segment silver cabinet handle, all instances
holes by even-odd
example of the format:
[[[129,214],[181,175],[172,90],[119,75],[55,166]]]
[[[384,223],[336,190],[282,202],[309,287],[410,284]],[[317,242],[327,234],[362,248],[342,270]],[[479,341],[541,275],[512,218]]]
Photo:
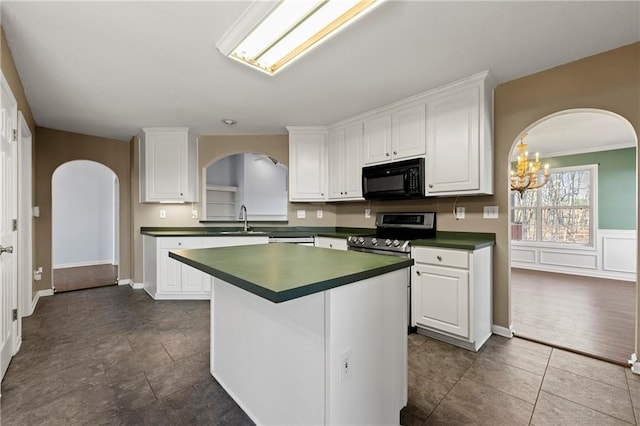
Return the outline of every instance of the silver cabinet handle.
[[[438,261],[442,261],[442,257],[438,255],[437,257],[436,257]]]
[[[390,156],[390,153],[386,153],[386,156]]]
[[[393,154],[396,155],[397,155],[397,151],[393,151]]]
[[[0,254],[5,253],[9,253],[9,254],[13,253],[14,249],[14,247],[12,246],[8,246],[6,247],[0,246]]]

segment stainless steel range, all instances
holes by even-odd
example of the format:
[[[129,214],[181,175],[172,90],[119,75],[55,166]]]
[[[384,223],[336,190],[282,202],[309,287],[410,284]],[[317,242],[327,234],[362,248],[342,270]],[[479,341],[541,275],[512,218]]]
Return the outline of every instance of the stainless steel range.
[[[352,236],[348,238],[348,242],[349,250],[410,257],[410,240],[415,239],[434,238],[436,231],[436,219],[435,212],[407,213],[403,212],[401,213],[378,213],[376,217],[376,232],[374,235],[360,236]]]
[[[410,240],[434,238],[436,234],[436,216],[435,212],[408,213],[402,212],[400,213],[378,213],[376,217],[376,233],[372,235],[360,236],[349,236],[348,241],[348,250],[406,257],[410,257],[411,253]],[[408,332],[416,331],[411,325],[411,288],[409,276],[407,277],[408,285],[407,293],[408,307]]]

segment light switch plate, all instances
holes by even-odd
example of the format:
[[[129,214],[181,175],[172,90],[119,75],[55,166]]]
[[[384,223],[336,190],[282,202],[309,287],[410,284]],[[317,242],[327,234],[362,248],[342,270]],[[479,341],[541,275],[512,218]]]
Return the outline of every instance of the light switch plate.
[[[498,206],[484,206],[483,217],[485,219],[498,219],[499,215],[499,210]]]
[[[370,218],[371,216],[371,210],[368,208],[366,208],[364,213],[365,217],[366,218]]]
[[[322,209],[318,209],[317,212],[317,217],[318,219],[322,219],[323,217],[323,211]]]
[[[192,210],[192,219],[197,219],[198,217],[198,210]]]
[[[306,218],[306,211],[304,210],[297,210],[297,217],[298,219],[302,219]]]
[[[465,219],[465,207],[457,207],[456,210],[456,219],[459,220]]]
[[[164,209],[160,209],[159,213],[159,217],[162,219],[165,219],[167,217],[166,212],[166,210]]]

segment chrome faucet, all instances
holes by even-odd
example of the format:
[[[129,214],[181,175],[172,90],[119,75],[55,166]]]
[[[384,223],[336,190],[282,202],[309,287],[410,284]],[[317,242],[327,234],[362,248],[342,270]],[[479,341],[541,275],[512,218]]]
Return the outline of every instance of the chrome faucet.
[[[244,232],[248,232],[249,229],[248,224],[248,219],[246,206],[243,203],[240,208],[240,219],[241,217],[244,221],[243,230]]]

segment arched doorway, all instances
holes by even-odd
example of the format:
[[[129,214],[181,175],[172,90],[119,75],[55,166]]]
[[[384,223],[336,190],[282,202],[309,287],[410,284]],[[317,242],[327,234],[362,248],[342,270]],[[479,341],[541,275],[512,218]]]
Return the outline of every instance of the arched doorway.
[[[52,271],[54,291],[61,292],[116,284],[118,276],[118,249],[119,185],[117,177],[113,171],[100,163],[84,160],[75,160],[63,164],[56,169],[52,178]]]
[[[526,190],[522,196],[512,190],[510,197],[511,316],[515,335],[625,365],[630,354],[634,351],[635,329],[637,210],[636,190],[637,174],[636,154],[637,139],[631,124],[624,118],[608,111],[593,109],[575,109],[556,113],[543,118],[522,130],[528,134],[526,141],[532,161],[534,152],[539,152],[541,163],[550,163],[550,183],[536,190]],[[512,165],[517,153],[517,139],[512,146]]]

